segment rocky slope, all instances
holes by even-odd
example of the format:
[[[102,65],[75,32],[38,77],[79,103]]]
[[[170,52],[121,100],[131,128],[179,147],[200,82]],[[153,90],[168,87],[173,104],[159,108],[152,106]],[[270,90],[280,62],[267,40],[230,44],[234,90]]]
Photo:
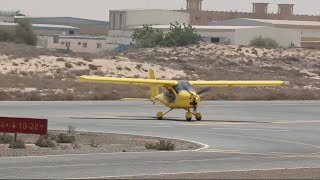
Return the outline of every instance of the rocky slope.
[[[228,45],[203,44],[186,47],[172,48],[134,49],[122,53],[106,52],[95,55],[70,53],[66,54],[20,45],[1,43],[0,48],[0,71],[1,75],[0,100],[94,100],[117,99],[124,97],[148,97],[148,88],[136,87],[129,88],[124,85],[117,85],[77,82],[76,76],[83,75],[148,78],[148,68],[154,68],[159,79],[172,79],[233,80],[250,80],[254,79],[265,80],[283,80],[291,83],[282,87],[268,88],[264,87],[234,88],[225,92],[224,89],[214,88],[206,95],[205,99],[250,100],[299,99],[320,99],[320,51],[308,49],[269,49]]]

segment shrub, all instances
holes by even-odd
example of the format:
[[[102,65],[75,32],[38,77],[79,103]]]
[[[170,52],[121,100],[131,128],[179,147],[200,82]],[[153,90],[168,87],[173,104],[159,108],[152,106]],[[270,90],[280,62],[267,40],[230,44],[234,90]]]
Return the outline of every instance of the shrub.
[[[4,135],[0,135],[0,142],[5,144],[9,144],[10,143],[14,140],[14,137],[12,135],[8,134],[2,134]]]
[[[33,30],[31,22],[27,19],[21,19],[18,21],[18,25],[15,28],[15,34],[16,36],[14,41],[18,43],[23,43],[29,45],[33,45],[33,46],[37,44],[37,37]]]
[[[268,38],[263,38],[262,36],[258,36],[260,37],[257,37],[250,41],[250,46],[262,47],[271,48],[275,48],[279,47],[279,45],[274,39]]]
[[[13,141],[10,143],[9,148],[16,149],[21,149],[26,148],[25,142],[23,140],[19,139],[17,141]]]
[[[124,69],[120,66],[117,66],[116,69],[120,71]]]
[[[57,137],[57,142],[60,143],[73,143],[75,141],[75,137],[74,134],[66,133],[59,133],[59,135]]]
[[[190,23],[187,27],[184,23],[183,26],[183,27],[177,22],[174,24],[170,23],[170,33],[169,31],[166,35],[165,33],[164,44],[164,45],[168,47],[177,46],[185,46],[193,44],[197,44],[201,41],[203,40],[201,36],[202,35],[197,34],[197,33]]]
[[[67,132],[70,134],[74,134],[76,132],[75,129],[77,129],[73,126],[70,126],[70,124],[67,128]]]
[[[48,147],[53,148],[51,147],[56,147],[56,145],[55,141],[54,141],[48,136],[40,136],[36,142],[35,143],[36,146],[43,147]]]
[[[97,70],[99,67],[95,65],[91,64],[88,65],[89,69],[93,70]]]
[[[61,58],[57,58],[56,61],[59,62],[65,62],[66,60],[65,59],[60,57]]]
[[[69,68],[73,68],[72,64],[67,62],[65,63],[65,67],[71,69]]]
[[[154,144],[152,143],[147,143],[145,146],[146,149],[155,149],[161,151],[173,151],[175,148],[175,144],[168,140],[159,140],[159,142]]]
[[[158,30],[154,30],[151,26],[147,25],[144,25],[142,29],[136,29],[133,34],[132,37],[135,43],[134,47],[135,46],[139,48],[149,48],[159,46],[165,46],[169,47],[176,46],[185,46],[193,44],[196,44],[203,40],[202,38],[195,30],[191,25],[186,26],[188,25],[183,24],[183,28],[177,21],[175,24],[170,23],[170,30],[169,32],[165,34],[161,31],[157,29]]]
[[[92,138],[91,140],[90,138],[90,143],[89,143],[91,147],[98,147],[98,144],[94,138]]]

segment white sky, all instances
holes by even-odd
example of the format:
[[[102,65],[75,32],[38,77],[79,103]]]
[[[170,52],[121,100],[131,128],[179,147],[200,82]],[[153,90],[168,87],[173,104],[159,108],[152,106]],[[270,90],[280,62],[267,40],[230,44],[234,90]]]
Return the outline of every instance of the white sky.
[[[47,17],[60,17],[64,16],[86,18],[108,21],[108,10],[113,9],[126,9],[135,8],[158,9],[178,9],[185,8],[185,0],[0,0],[0,10],[5,11],[12,11],[19,10],[23,13],[29,16],[36,17],[42,16]],[[320,15],[320,0],[204,0],[203,7],[204,10],[234,10],[251,12],[252,8],[251,2],[266,2],[270,3],[269,8],[269,12],[277,12],[277,3],[293,3],[297,5],[294,8],[295,14],[303,14]]]

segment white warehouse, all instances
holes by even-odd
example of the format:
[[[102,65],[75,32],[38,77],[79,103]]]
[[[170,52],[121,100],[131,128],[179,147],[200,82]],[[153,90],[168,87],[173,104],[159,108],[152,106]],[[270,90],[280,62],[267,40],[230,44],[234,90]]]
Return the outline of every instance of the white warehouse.
[[[194,26],[197,32],[203,37],[206,42],[217,43],[222,43],[240,45],[245,45],[245,46],[249,45],[251,40],[259,36],[267,38],[268,37],[277,40],[280,46],[285,47],[301,47],[301,32],[299,31],[280,28],[260,26]],[[160,29],[165,32],[168,32],[170,28],[170,25],[156,25],[151,27],[156,29]],[[137,27],[131,27],[132,31],[137,28],[142,28],[142,26]],[[128,32],[127,35],[131,35]]]

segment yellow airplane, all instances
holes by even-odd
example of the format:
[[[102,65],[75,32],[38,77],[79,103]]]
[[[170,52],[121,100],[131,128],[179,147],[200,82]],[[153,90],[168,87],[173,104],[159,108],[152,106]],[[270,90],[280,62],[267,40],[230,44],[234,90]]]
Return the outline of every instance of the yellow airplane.
[[[284,84],[284,81],[187,81],[165,80],[157,80],[153,69],[149,69],[149,75],[150,79],[128,78],[101,77],[95,76],[79,76],[79,79],[83,81],[101,82],[122,84],[137,85],[146,86],[150,87],[150,99],[129,98],[125,98],[121,100],[134,100],[149,101],[160,104],[164,105],[170,108],[166,113],[158,112],[156,116],[158,120],[162,120],[164,115],[165,115],[174,109],[184,109],[187,111],[185,117],[187,121],[192,121],[193,114],[199,122],[202,118],[202,114],[196,111],[199,105],[200,101],[199,91],[198,94],[193,88],[193,86],[206,87],[224,87],[247,86],[279,86]],[[159,94],[159,87],[162,87],[164,93]],[[202,93],[206,91],[206,89],[201,92]],[[194,109],[193,113],[191,110]]]

